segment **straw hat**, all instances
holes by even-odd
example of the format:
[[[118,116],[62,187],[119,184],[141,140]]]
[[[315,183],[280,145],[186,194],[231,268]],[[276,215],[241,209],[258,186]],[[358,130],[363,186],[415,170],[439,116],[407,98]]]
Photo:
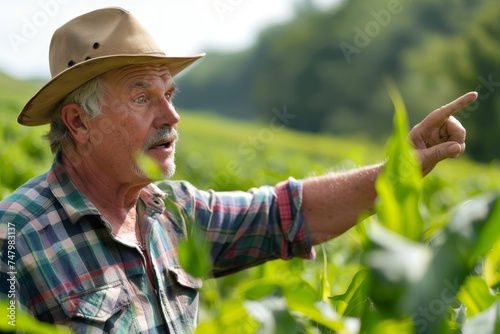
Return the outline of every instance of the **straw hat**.
[[[80,86],[93,78],[110,70],[131,64],[167,64],[172,77],[205,55],[201,54],[188,57],[169,57],[162,52],[151,36],[127,10],[112,7],[101,9],[87,13],[68,22],[55,31],[50,44],[49,60],[52,79],[29,100],[18,116],[18,122],[23,125],[34,126],[50,123],[53,112],[58,105],[67,95]]]

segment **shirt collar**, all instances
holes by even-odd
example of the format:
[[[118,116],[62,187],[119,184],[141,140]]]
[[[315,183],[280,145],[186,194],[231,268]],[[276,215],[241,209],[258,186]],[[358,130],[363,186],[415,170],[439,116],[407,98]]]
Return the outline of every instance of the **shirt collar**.
[[[99,215],[99,212],[87,197],[80,191],[76,187],[71,180],[63,165],[60,153],[57,153],[47,176],[48,185],[54,195],[60,203],[65,211],[69,219],[74,223],[75,223],[82,217],[86,215]]]
[[[151,207],[161,213],[165,210],[165,205],[163,200],[168,196],[166,193],[162,192],[160,188],[151,182],[149,185],[142,189],[140,194],[140,198],[146,205]]]

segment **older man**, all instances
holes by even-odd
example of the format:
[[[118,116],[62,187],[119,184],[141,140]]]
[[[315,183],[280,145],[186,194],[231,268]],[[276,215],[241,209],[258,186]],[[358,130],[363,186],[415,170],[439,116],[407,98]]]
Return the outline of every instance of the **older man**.
[[[311,257],[312,245],[339,235],[354,225],[360,213],[371,209],[376,196],[374,182],[384,165],[380,164],[341,173],[298,181],[293,179],[247,192],[222,193],[198,190],[187,182],[165,181],[154,185],[137,162],[141,156],[151,157],[168,179],[175,171],[174,157],[179,117],[171,101],[177,89],[172,77],[204,55],[185,57],[166,57],[149,35],[128,12],[118,8],[107,8],[85,14],[65,24],[54,33],[50,49],[50,65],[53,78],[27,104],[18,117],[19,123],[30,126],[51,123],[48,139],[55,158],[50,171],[27,182],[0,204],[1,281],[5,282],[14,272],[18,305],[40,320],[67,326],[77,332],[178,333],[194,331],[197,319],[199,279],[191,276],[181,268],[176,251],[179,240],[188,236],[194,224],[201,229],[212,247],[213,275],[218,277],[276,258]],[[469,93],[432,113],[411,131],[410,137],[419,153],[423,172],[427,173],[441,160],[460,155],[465,149],[465,129],[450,115],[475,100],[477,94]],[[15,255],[7,258],[10,227],[15,234]],[[1,283],[0,296],[8,294],[6,285]]]

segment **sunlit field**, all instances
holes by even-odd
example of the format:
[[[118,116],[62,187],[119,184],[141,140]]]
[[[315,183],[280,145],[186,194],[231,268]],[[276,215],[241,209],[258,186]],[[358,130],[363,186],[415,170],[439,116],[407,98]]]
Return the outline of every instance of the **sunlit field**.
[[[500,210],[495,193],[500,187],[500,169],[498,163],[478,164],[464,156],[439,164],[432,173],[404,194],[400,187],[405,178],[395,180],[388,177],[386,186],[391,195],[380,199],[376,213],[345,234],[316,249],[316,260],[275,261],[222,279],[207,279],[201,291],[200,333],[305,333],[357,333],[362,330],[380,333],[410,333],[415,332],[452,333],[461,325],[474,334],[476,319],[484,312],[499,313],[500,251],[498,244]],[[339,172],[358,166],[380,162],[386,158],[385,142],[372,142],[368,137],[351,138],[289,131],[272,114],[267,122],[257,122],[230,120],[209,112],[191,112],[180,109],[179,140],[176,154],[177,172],[174,178],[186,180],[203,189],[228,190],[243,190],[266,184],[272,185],[289,177],[300,179],[329,172]],[[0,199],[30,178],[47,170],[52,160],[48,145],[41,137],[47,131],[46,127],[24,128],[16,123],[17,113],[38,84],[15,83],[1,77],[0,84],[0,172]],[[403,198],[412,198],[417,205],[417,218],[403,204]],[[410,221],[416,221],[418,236],[406,235],[404,226]],[[401,138],[396,138],[398,149],[392,158],[396,159],[406,152]],[[472,297],[481,295],[480,301]]]

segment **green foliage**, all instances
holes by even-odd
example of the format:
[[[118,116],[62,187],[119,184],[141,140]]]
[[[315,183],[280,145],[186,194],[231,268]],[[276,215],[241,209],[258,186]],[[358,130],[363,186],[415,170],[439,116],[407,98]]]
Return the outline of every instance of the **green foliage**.
[[[464,325],[463,330],[463,334],[474,334],[478,333],[485,334],[495,334],[500,332],[500,300],[496,300],[498,301],[488,309],[473,317]]]
[[[486,256],[484,264],[484,273],[486,282],[488,286],[496,289],[500,289],[500,242],[497,241],[491,252]]]
[[[496,164],[480,165],[463,158],[442,163],[422,181],[406,138],[408,126],[402,102],[392,91],[396,107],[394,134],[387,147],[388,163],[377,184],[381,197],[377,204],[377,214],[367,218],[355,228],[316,249],[320,256],[315,260],[272,261],[257,267],[216,280],[208,279],[201,291],[201,316],[198,333],[280,333],[453,333],[461,329],[465,333],[498,333],[500,276],[499,201],[495,192],[500,186],[500,170]],[[181,110],[182,120],[179,127],[181,137],[177,149],[177,178],[189,180],[198,187],[220,190],[245,189],[263,184],[274,184],[290,176],[299,178],[376,162],[384,158],[384,148],[365,139],[303,134],[287,130],[276,123],[238,122],[225,119],[209,113],[189,113]],[[21,102],[12,100],[11,106],[0,110],[4,122],[1,127],[0,184],[4,196],[30,177],[47,170],[52,158],[46,143],[39,139],[45,129],[20,127],[14,122]],[[209,269],[208,250],[199,238],[199,231],[192,230],[192,242],[183,243],[180,251],[183,265],[196,276],[204,276]],[[18,85],[18,95],[29,96],[32,90]],[[168,200],[165,204],[174,215],[180,212]],[[0,96],[0,101],[9,101],[7,86]],[[143,168],[155,170],[146,159]]]
[[[149,156],[145,154],[142,153],[137,155],[136,160],[137,164],[146,175],[152,180],[161,180],[162,178],[162,173],[161,169],[154,159]]]
[[[453,333],[463,327],[464,331],[479,332],[484,328],[490,328],[493,334],[498,325],[497,303],[500,299],[497,283],[498,271],[498,253],[493,247],[498,244],[500,232],[499,199],[494,193],[472,191],[468,196],[482,192],[482,196],[471,197],[456,209],[452,207],[425,206],[424,190],[435,195],[426,201],[431,203],[452,187],[452,183],[440,183],[433,179],[424,186],[420,169],[411,146],[407,142],[408,125],[403,102],[392,87],[391,94],[396,107],[394,121],[395,129],[387,147],[388,163],[377,181],[377,189],[380,197],[376,207],[377,214],[348,233],[321,249],[326,256],[313,262],[310,268],[294,268],[295,263],[276,261],[248,271],[230,286],[219,285],[214,304],[241,303],[250,317],[258,322],[258,333],[276,333],[282,328],[288,333],[319,333],[328,332],[351,333]],[[206,312],[199,330],[212,326],[222,332],[232,331],[220,321],[225,315]],[[349,268],[356,268],[348,281],[343,283],[345,291],[325,299],[325,293],[341,282],[334,277]],[[348,251],[345,246],[349,239],[357,240],[357,245]],[[242,333],[253,333],[257,330],[252,327]],[[464,191],[456,186],[453,191]]]
[[[210,250],[211,252],[210,244],[204,239],[201,231],[194,224],[192,232],[187,240],[180,241],[178,252],[180,263],[187,272],[196,277],[203,278],[207,276],[212,268],[211,263]]]
[[[422,184],[421,183],[422,175],[417,157],[407,140],[408,131],[408,122],[406,116],[406,110],[401,97],[393,84],[388,86],[391,97],[394,102],[396,109],[394,120],[395,128],[393,135],[389,140],[387,148],[387,158],[385,168],[376,182],[376,188],[379,198],[376,208],[379,220],[383,225],[401,235],[413,240],[418,240],[422,234],[424,228],[422,218],[419,210]]]
[[[34,94],[40,85],[35,82],[22,82],[16,81],[4,75],[0,74],[0,115],[2,122],[0,129],[0,198],[3,198],[23,183],[47,169],[52,160],[48,146],[41,138],[43,134],[47,131],[47,127],[28,128],[19,126],[15,120],[25,101]]]
[[[330,297],[333,305],[338,313],[346,317],[355,317],[362,318],[370,306],[370,301],[367,297],[368,286],[369,282],[369,272],[367,269],[359,270],[352,279],[352,281],[347,290],[344,294]]]
[[[11,313],[8,308],[12,306],[8,301],[0,300],[0,330],[2,333],[11,332],[21,332],[29,334],[71,334],[71,331],[61,326],[56,326],[41,322],[33,318],[29,315],[16,309],[15,313]]]
[[[470,129],[468,151],[476,160],[487,161],[498,158],[497,144],[500,139],[497,129],[500,124],[499,69],[500,7],[497,0],[464,1],[460,0],[373,0],[368,3],[363,0],[348,0],[331,9],[318,9],[310,5],[301,7],[292,21],[270,27],[261,33],[255,45],[249,49],[233,53],[208,52],[206,59],[196,69],[180,79],[182,90],[177,102],[189,109],[213,110],[228,116],[240,118],[256,118],[267,122],[272,116],[272,109],[287,106],[298,117],[285,125],[293,129],[337,134],[367,134],[380,140],[390,133],[391,103],[383,86],[384,77],[390,75],[396,80],[410,109],[410,122],[415,123],[431,110],[470,90],[480,90],[481,101],[458,116]]]
[[[482,277],[474,276],[467,277],[467,278],[457,294],[458,299],[463,303],[466,308],[467,314],[468,317],[472,317],[479,313],[484,311],[494,304],[498,298],[492,295],[486,282]]]

